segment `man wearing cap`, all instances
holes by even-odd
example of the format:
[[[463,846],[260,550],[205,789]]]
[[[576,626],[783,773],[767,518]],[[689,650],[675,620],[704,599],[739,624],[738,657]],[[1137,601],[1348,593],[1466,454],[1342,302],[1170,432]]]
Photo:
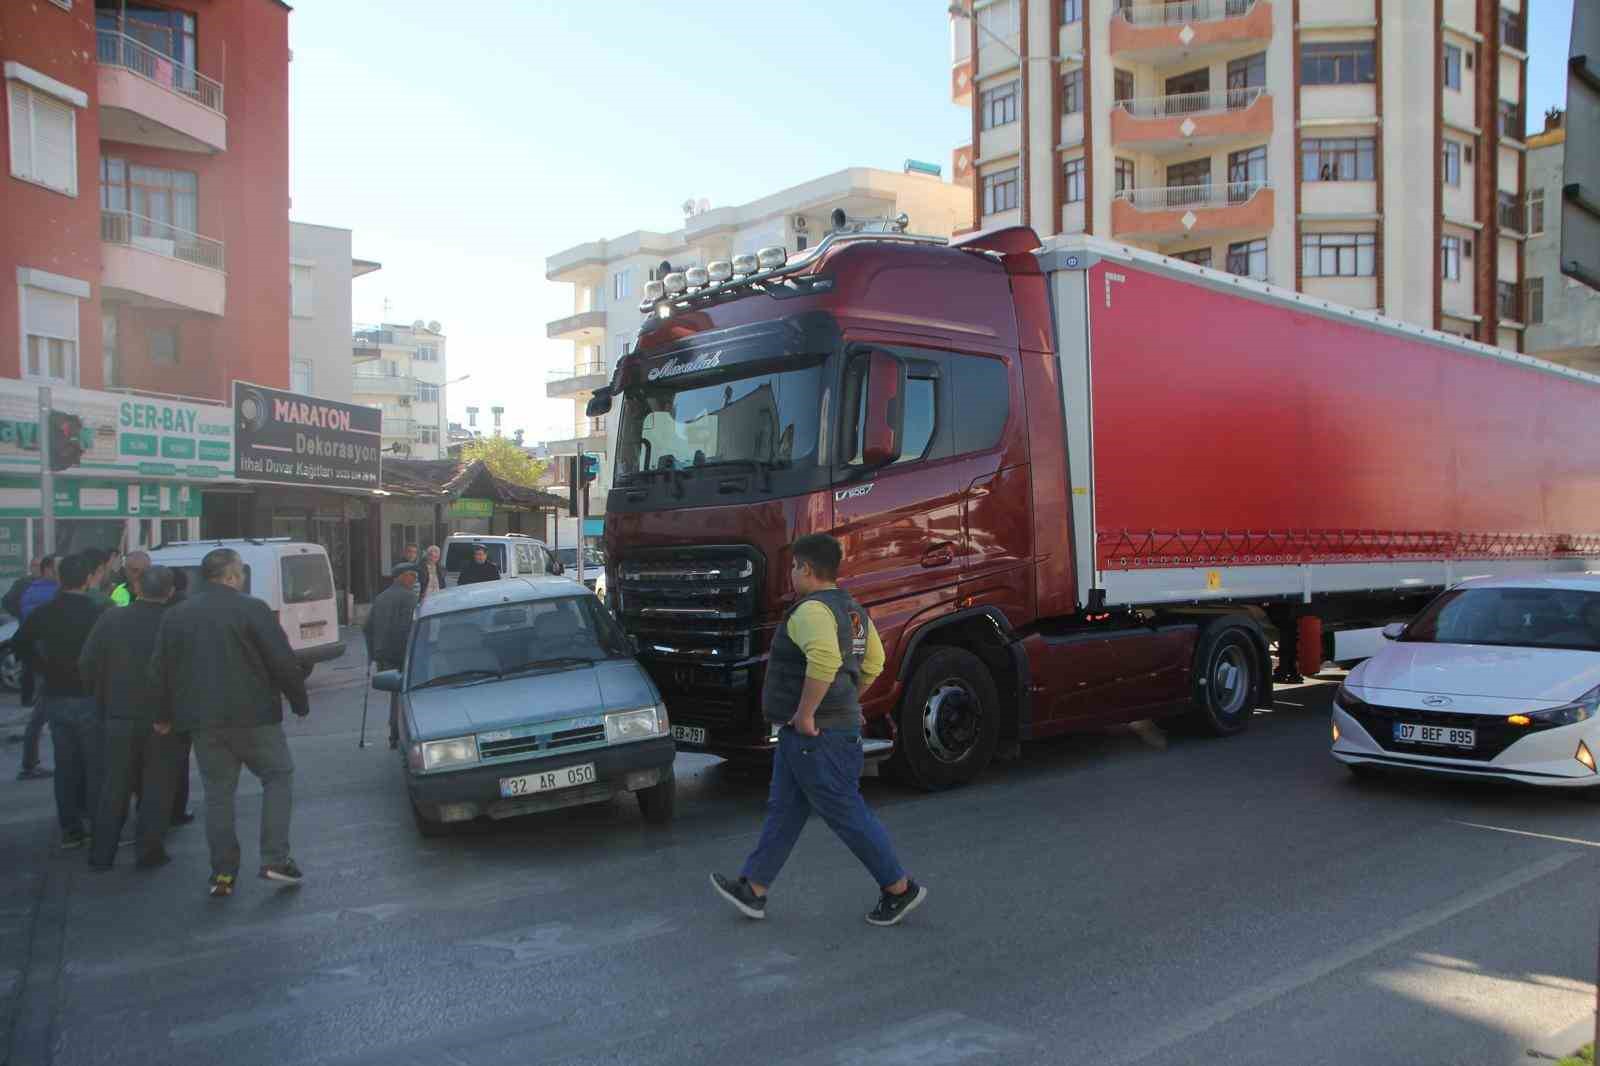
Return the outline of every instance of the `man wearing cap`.
[[[480,543],[474,545],[472,561],[462,568],[457,581],[458,586],[481,582],[498,581],[501,576],[499,569],[494,563],[489,561],[486,546]]]
[[[398,669],[403,665],[412,621],[418,602],[415,589],[418,575],[415,565],[403,563],[394,568],[392,583],[374,600],[364,625],[369,661],[378,670]],[[389,746],[396,749],[399,740],[398,721],[398,697],[391,693],[389,716]]]

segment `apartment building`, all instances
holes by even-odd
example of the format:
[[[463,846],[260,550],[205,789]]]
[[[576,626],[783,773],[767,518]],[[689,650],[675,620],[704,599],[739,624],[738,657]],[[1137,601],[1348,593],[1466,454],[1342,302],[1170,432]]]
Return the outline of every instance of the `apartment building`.
[[[447,365],[446,340],[439,322],[418,320],[409,325],[389,323],[358,327],[353,331],[351,397],[353,403],[383,408],[383,447],[386,454],[415,459],[439,459],[447,457],[448,427],[446,416]]]
[[[1561,273],[1561,208],[1565,147],[1564,117],[1558,110],[1546,116],[1544,131],[1528,139],[1528,222],[1526,298],[1527,308],[1527,343],[1526,352],[1593,373],[1600,373],[1600,292]]]
[[[977,0],[952,6],[952,100],[971,112],[971,140],[953,150],[953,176],[969,188],[978,228],[1030,225],[1043,235],[1085,231],[1334,301],[1519,350],[1525,346],[1526,31],[1525,0]]]
[[[644,282],[655,279],[663,262],[677,271],[766,246],[784,245],[792,255],[825,238],[833,211],[841,208],[850,219],[878,219],[907,213],[912,232],[946,236],[970,222],[969,191],[925,173],[849,168],[800,184],[744,205],[705,210],[693,204],[682,228],[670,231],[638,230],[617,238],[584,243],[547,258],[547,280],[573,285],[573,313],[547,324],[548,339],[574,343],[572,363],[548,371],[546,395],[574,401],[574,436],[545,443],[554,457],[585,452],[603,455],[600,480],[589,496],[597,516],[602,512],[611,474],[609,418],[586,418],[584,409],[594,390],[608,382],[614,365],[634,341],[641,317],[638,307]],[[598,536],[599,518],[594,519],[585,535]]]
[[[0,265],[9,279],[0,289],[0,334],[20,343],[0,345],[0,375],[88,388],[130,387],[225,401],[233,378],[282,387],[288,384],[289,277],[288,196],[288,6],[278,0],[173,5],[115,0],[43,0],[0,4],[0,53],[6,90],[7,168],[0,203]]]
[[[349,229],[292,222],[290,232],[290,271],[289,390],[345,403],[352,403],[352,280],[380,269],[381,263],[352,257],[352,233]],[[356,362],[364,362],[372,356],[357,349]]]

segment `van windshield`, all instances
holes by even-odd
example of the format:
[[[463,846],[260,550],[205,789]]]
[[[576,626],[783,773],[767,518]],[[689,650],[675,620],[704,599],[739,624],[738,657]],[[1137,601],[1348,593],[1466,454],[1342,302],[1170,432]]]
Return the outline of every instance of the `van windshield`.
[[[452,574],[458,574],[473,558],[475,542],[465,541],[459,541],[448,544],[444,564],[445,571]],[[487,552],[487,560],[495,565],[503,575],[507,572],[505,544],[497,542],[485,542],[484,546]]]
[[[332,599],[334,595],[331,571],[326,556],[318,554],[283,556],[282,561],[282,591],[284,604],[298,604]]]

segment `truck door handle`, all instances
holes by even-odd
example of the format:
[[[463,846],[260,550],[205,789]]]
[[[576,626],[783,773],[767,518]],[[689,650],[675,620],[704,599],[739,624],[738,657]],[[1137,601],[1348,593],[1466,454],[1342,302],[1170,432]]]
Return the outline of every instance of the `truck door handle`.
[[[923,567],[928,568],[948,565],[952,563],[954,558],[953,545],[948,542],[937,542],[926,549],[921,561]]]

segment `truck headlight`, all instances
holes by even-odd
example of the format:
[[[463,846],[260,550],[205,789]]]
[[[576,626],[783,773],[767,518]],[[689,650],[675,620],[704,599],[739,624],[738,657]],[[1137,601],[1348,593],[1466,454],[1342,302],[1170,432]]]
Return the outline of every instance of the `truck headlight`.
[[[430,770],[453,766],[474,764],[480,761],[475,736],[460,737],[435,741],[422,742],[422,761],[424,770]]]
[[[668,733],[670,727],[664,706],[656,706],[607,714],[603,719],[607,743],[619,743],[647,739]]]

